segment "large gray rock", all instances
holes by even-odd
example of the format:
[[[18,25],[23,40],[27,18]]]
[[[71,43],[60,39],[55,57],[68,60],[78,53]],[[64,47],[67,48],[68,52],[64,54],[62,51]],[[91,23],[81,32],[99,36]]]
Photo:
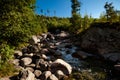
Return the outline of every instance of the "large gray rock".
[[[103,55],[105,59],[108,59],[115,62],[118,61],[120,61],[120,53],[105,53],[107,54],[103,54]]]
[[[58,78],[53,74],[50,76],[49,76],[47,80],[58,80]]]
[[[58,70],[57,72],[56,70],[55,76],[60,80],[66,75],[60,70]]]
[[[47,61],[44,61],[44,59],[38,59],[36,62],[36,68],[38,68],[42,71],[46,71],[48,69],[49,65]]]
[[[114,28],[105,27],[103,28],[99,27],[99,24],[98,27],[92,27],[87,30],[86,31],[81,37],[81,48],[92,53],[98,54],[101,55],[107,53],[116,52],[120,52],[119,48],[120,44],[120,32],[115,29],[116,28],[112,29]]]
[[[25,69],[21,71],[20,72],[18,76],[18,80],[35,80],[35,75],[30,71]]]
[[[30,71],[33,72],[34,72],[34,69],[31,67],[26,67],[25,69]]]
[[[18,59],[14,59],[12,63],[17,66],[21,65],[19,63],[20,60]]]
[[[49,71],[46,71],[42,73],[40,77],[41,80],[47,80],[48,78],[49,77],[53,74]]]
[[[73,57],[81,59],[85,59],[90,56],[92,56],[92,55],[82,51],[77,51],[71,55],[73,56]]]
[[[51,67],[51,72],[54,73],[58,71],[59,70],[61,70],[64,74],[68,75],[71,74],[72,70],[72,69],[71,65],[66,62],[65,61],[61,59],[58,59],[56,60],[51,64],[50,69]]]
[[[20,62],[23,66],[26,65],[30,65],[28,64],[32,63],[32,59],[29,57],[25,57],[21,59]]]

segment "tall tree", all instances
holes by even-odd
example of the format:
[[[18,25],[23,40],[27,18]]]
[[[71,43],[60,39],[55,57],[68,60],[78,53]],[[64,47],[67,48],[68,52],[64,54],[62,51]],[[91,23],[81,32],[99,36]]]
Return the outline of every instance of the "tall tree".
[[[72,23],[70,31],[71,30],[73,32],[77,33],[78,30],[81,26],[81,22],[80,18],[81,18],[79,13],[80,9],[80,2],[77,0],[71,0],[72,6],[71,4],[72,12],[71,10],[72,15],[71,22]]]
[[[80,2],[77,0],[71,0],[72,4],[71,6],[72,10],[72,15],[79,13],[77,12],[80,11]]]
[[[107,20],[108,21],[112,22],[116,20],[117,15],[115,9],[114,11],[114,6],[112,4],[114,3],[110,3],[106,2],[104,6],[105,10],[106,10],[106,14]]]

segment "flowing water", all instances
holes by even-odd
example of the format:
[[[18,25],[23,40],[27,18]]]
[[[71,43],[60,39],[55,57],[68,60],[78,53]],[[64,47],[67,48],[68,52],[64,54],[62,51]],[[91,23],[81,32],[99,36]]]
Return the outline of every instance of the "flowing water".
[[[56,47],[57,48],[56,51],[60,52],[62,54],[62,59],[63,59],[67,62],[73,67],[74,70],[78,71],[78,72],[86,71],[89,72],[87,75],[93,76],[94,77],[98,76],[99,74],[100,76],[105,76],[104,80],[114,80],[111,78],[111,75],[112,75],[111,70],[108,69],[106,69],[106,67],[102,68],[100,66],[90,66],[92,64],[83,60],[81,60],[77,58],[72,57],[72,54],[81,48],[76,46],[74,44],[73,45],[69,38],[62,38],[62,39],[59,38],[58,40],[54,40],[54,41],[52,41],[53,44],[56,44]],[[98,64],[98,65],[104,65],[104,63],[101,64],[97,63],[97,60],[95,60],[93,61],[91,60],[91,62],[96,62],[95,65],[97,65]],[[89,64],[89,67],[85,67],[86,65],[83,65],[86,64],[86,63]],[[94,73],[91,71],[94,70]],[[101,74],[101,73],[105,73],[105,75],[104,74]],[[94,63],[92,63],[94,65]],[[106,77],[105,75],[107,75]],[[115,80],[117,80],[116,78]],[[101,79],[98,79],[101,80]],[[99,71],[100,70],[100,71]],[[99,73],[100,73],[100,74]],[[96,79],[95,79],[96,80]],[[103,80],[103,79],[102,79]]]

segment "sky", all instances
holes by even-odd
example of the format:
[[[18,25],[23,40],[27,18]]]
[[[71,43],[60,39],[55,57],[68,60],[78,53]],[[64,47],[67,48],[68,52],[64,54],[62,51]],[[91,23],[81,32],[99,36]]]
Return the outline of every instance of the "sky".
[[[36,6],[35,13],[38,14],[43,14],[47,16],[51,16],[64,17],[71,17],[71,0],[37,0],[36,2]],[[104,12],[105,12],[104,6],[105,4],[105,2],[113,2],[114,9],[120,10],[120,0],[77,0],[79,1],[83,4],[81,4],[80,13],[82,17],[87,14],[88,15],[90,15],[95,18],[99,18],[100,14]],[[43,13],[41,13],[41,8],[43,11]]]

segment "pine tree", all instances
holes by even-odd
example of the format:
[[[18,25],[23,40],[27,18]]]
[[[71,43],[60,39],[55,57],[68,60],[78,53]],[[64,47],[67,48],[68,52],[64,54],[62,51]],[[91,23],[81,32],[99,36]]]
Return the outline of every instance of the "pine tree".
[[[114,3],[110,3],[106,2],[104,6],[104,7],[106,11],[106,13],[107,21],[114,22],[112,21],[116,21],[117,15],[115,9],[114,11],[114,6],[111,5]]]
[[[71,0],[72,4],[71,9],[72,7],[72,15],[79,13],[77,12],[80,11],[80,2],[77,0]]]
[[[71,27],[71,31],[75,33],[77,33],[78,30],[81,26],[81,22],[80,18],[81,18],[79,13],[80,9],[80,2],[77,0],[71,0],[72,6],[71,4],[72,12],[71,10],[72,15],[71,22],[72,23]]]

